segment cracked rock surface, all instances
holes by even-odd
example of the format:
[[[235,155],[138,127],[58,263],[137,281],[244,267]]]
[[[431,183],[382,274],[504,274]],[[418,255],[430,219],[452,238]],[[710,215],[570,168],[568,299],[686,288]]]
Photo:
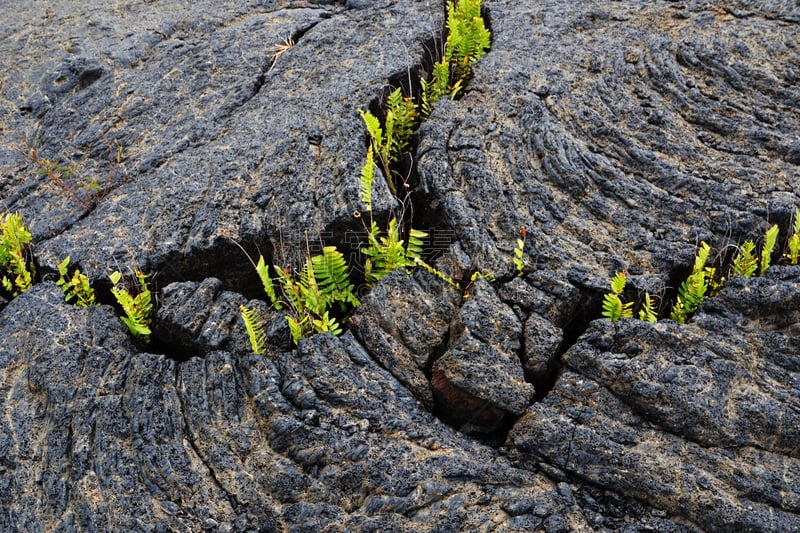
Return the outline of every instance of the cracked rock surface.
[[[220,2],[106,2],[8,3],[0,11],[0,211],[20,212],[32,230],[38,277],[32,289],[0,306],[0,532],[157,531],[800,531],[800,267],[774,266],[759,278],[730,278],[718,296],[707,300],[688,325],[600,320],[600,303],[613,273],[628,269],[628,299],[647,289],[666,313],[702,239],[727,260],[737,245],[779,223],[783,247],[793,211],[800,206],[800,6],[784,1],[599,2],[484,0],[484,14],[492,32],[492,50],[477,63],[461,100],[441,99],[417,133],[413,158],[420,183],[412,192],[415,226],[432,234],[437,267],[462,282],[475,272],[495,275],[461,292],[426,271],[392,273],[367,294],[343,336],[316,335],[291,350],[283,316],[267,309],[257,276],[243,251],[286,266],[335,243],[350,259],[359,257],[358,177],[368,144],[359,108],[378,112],[390,86],[414,87],[440,48],[444,17],[441,2],[228,0]],[[149,346],[135,342],[111,305],[82,309],[65,304],[53,273],[66,255],[89,276],[103,303],[110,304],[108,273],[137,267],[151,274],[159,310]],[[238,310],[243,303],[257,308],[270,327],[267,355],[252,355]],[[377,178],[372,202],[379,221],[403,208]],[[72,197],[39,169],[45,159],[71,166]],[[513,250],[522,226],[527,232],[524,275],[516,277]]]

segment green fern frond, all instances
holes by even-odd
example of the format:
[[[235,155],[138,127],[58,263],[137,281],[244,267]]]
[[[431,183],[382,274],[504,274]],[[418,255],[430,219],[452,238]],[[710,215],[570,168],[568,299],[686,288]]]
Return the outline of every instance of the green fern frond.
[[[424,245],[424,239],[428,237],[428,233],[412,228],[411,227],[408,237],[408,243],[406,247],[406,256],[408,260],[419,259],[422,253]],[[411,266],[409,263],[407,266]]]
[[[274,284],[269,272],[269,267],[265,262],[264,258],[260,255],[256,267],[256,271],[262,283],[263,288],[271,303],[276,310],[281,310],[282,306],[275,290]]]
[[[448,5],[447,27],[449,32],[447,41],[449,58],[455,65],[457,72],[457,78],[461,80],[466,79],[470,74],[471,64],[483,57],[490,45],[490,34],[480,14],[481,6],[481,0],[461,0]]]
[[[354,287],[350,281],[348,269],[344,256],[339,252],[335,246],[325,246],[321,255],[317,255],[312,258],[313,270],[321,292],[331,303],[337,302],[343,304],[343,307],[350,306],[354,308],[361,305],[354,292]]]
[[[374,178],[374,154],[372,144],[368,148],[365,162],[361,170],[359,187],[361,199],[365,206],[366,211],[371,213],[372,201],[372,189]]]
[[[645,292],[645,296],[644,301],[641,308],[639,312],[639,319],[643,321],[648,322],[654,323],[658,321],[658,316],[654,305],[650,296],[648,292]]]
[[[152,332],[149,327],[152,317],[153,309],[151,293],[146,282],[148,276],[136,269],[135,274],[137,279],[139,292],[134,298],[127,288],[118,286],[123,275],[117,271],[113,272],[109,277],[113,284],[112,293],[126,315],[119,318],[128,326],[131,333],[147,343]]]
[[[391,163],[398,163],[408,151],[414,129],[419,117],[416,104],[411,97],[403,97],[401,88],[397,87],[387,98],[386,138],[390,144],[389,150]],[[391,126],[391,134],[388,132]]]
[[[28,263],[25,258],[25,247],[31,243],[31,235],[21,216],[17,213],[7,213],[2,218],[0,225],[0,271],[5,270],[1,277],[3,288],[13,296],[17,296],[31,287],[35,271],[32,263]]]
[[[307,336],[305,329],[298,320],[288,315],[286,318],[291,333],[293,344],[296,346],[303,337]]]
[[[267,349],[267,337],[262,323],[256,311],[241,304],[240,309],[241,315],[247,331],[253,353],[257,355],[265,354]]]
[[[627,283],[627,275],[625,271],[616,273],[611,282],[611,287],[614,294],[621,294],[624,290]]]
[[[87,275],[81,273],[77,268],[70,279],[68,276],[68,269],[70,261],[70,256],[67,256],[58,266],[60,277],[55,283],[61,288],[65,295],[65,301],[81,307],[87,307],[97,305],[94,289],[90,286]]]
[[[342,329],[335,318],[329,316],[327,310],[323,315],[313,320],[314,331],[318,333],[327,332],[337,336],[342,333]]]
[[[451,278],[436,268],[430,265],[419,257],[412,257],[415,265],[424,269],[438,278],[444,281],[450,285],[460,290],[461,290],[460,285]]]
[[[749,278],[754,275],[758,268],[758,261],[755,255],[755,244],[751,239],[741,245],[739,252],[732,262],[732,270],[731,274],[734,276],[743,276]]]
[[[797,265],[800,258],[800,209],[796,209],[794,214],[793,233],[790,237],[787,243],[788,252],[783,257],[792,265]]]
[[[769,267],[771,262],[771,258],[776,244],[779,231],[777,223],[767,230],[762,247],[759,275],[763,275]]]
[[[604,294],[602,309],[602,316],[613,322],[626,318],[631,318],[633,315],[633,302],[623,303],[620,297],[621,293],[623,292],[627,282],[627,273],[623,271],[615,274],[610,283],[612,292]]]
[[[524,271],[524,252],[525,240],[519,237],[516,242],[517,245],[514,250],[514,254],[513,261],[516,267],[518,277],[523,275]]]
[[[632,317],[632,308],[633,302],[623,303],[618,295],[613,293],[605,293],[602,308],[602,316],[613,322],[626,318]]]
[[[379,119],[370,113],[369,111],[359,110],[361,116],[366,126],[372,142],[372,144],[376,152],[380,152],[380,146],[384,144],[384,140],[383,131],[381,127]]]
[[[687,322],[690,315],[698,309],[706,297],[709,291],[709,287],[719,287],[714,282],[715,269],[706,267],[710,251],[710,246],[702,241],[696,255],[692,273],[684,281],[678,289],[678,296],[671,312],[670,317],[677,322],[683,324]]]
[[[423,119],[429,116],[436,101],[442,96],[450,93],[450,85],[449,81],[450,67],[449,61],[443,57],[440,61],[434,64],[432,75],[429,81],[422,80],[421,85],[421,116]]]

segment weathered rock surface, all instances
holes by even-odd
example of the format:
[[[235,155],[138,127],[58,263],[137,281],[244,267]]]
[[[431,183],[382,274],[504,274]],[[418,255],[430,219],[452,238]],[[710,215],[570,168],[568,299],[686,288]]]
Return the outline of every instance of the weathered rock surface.
[[[775,267],[757,280],[733,279],[718,297],[709,301],[692,325],[680,326],[670,321],[652,325],[641,321],[594,322],[582,339],[563,356],[567,369],[545,400],[531,407],[509,435],[509,443],[533,469],[539,461],[596,485],[649,503],[706,530],[769,531],[800,529],[800,407],[800,363],[796,328],[800,320],[800,267]]]
[[[414,221],[436,235],[449,273],[463,280],[477,270],[499,279],[469,300],[425,272],[392,274],[367,296],[343,337],[315,336],[290,352],[284,319],[266,312],[272,343],[266,356],[251,355],[237,307],[264,294],[237,240],[251,255],[287,265],[329,243],[359,257],[358,179],[367,141],[358,108],[377,111],[390,85],[412,86],[439,44],[444,15],[439,2],[229,0],[188,5],[145,2],[4,3],[0,23],[0,192],[3,210],[20,211],[31,227],[40,275],[34,288],[0,307],[0,531],[800,531],[800,407],[798,268],[773,268],[762,279],[733,279],[688,324],[594,321],[611,274],[627,267],[631,295],[644,288],[668,301],[703,239],[722,252],[779,222],[783,236],[800,201],[800,6],[784,1],[589,2],[484,0],[493,49],[479,62],[461,101],[440,100],[417,134]],[[137,345],[109,306],[81,309],[66,305],[51,275],[66,254],[89,276],[107,302],[108,272],[135,266],[152,273],[159,309],[151,346]],[[461,369],[470,381],[445,380],[466,411],[495,394],[489,426],[503,416],[494,448],[439,421],[433,392],[441,369]],[[98,182],[97,197],[76,188],[78,196],[97,205],[85,210],[36,167],[35,156],[74,165],[66,185]],[[372,196],[380,220],[398,205],[379,178]],[[525,274],[516,279],[512,252],[521,227],[526,227]],[[469,354],[492,354],[476,363]]]

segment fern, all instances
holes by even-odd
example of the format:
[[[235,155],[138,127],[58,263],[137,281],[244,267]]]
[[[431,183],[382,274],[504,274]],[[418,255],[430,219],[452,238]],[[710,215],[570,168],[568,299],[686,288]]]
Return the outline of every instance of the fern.
[[[325,246],[322,254],[307,258],[298,276],[293,276],[287,269],[273,267],[282,293],[279,297],[262,256],[259,260],[257,270],[274,309],[288,308],[286,319],[295,345],[301,339],[317,332],[329,332],[338,336],[342,331],[341,323],[329,314],[333,305],[338,305],[340,314],[346,316],[360,304],[349,277],[348,268],[343,255],[333,246]],[[253,337],[258,331],[251,333],[249,326],[248,333],[253,344]]]
[[[706,242],[701,242],[700,248],[697,253],[692,272],[678,289],[678,295],[669,317],[681,324],[685,324],[692,313],[696,312],[710,291],[719,286],[714,284],[715,269],[705,267],[710,253],[710,247]]]
[[[371,213],[372,209],[372,187],[374,179],[374,157],[373,146],[369,145],[367,153],[366,160],[362,168],[360,176],[360,184],[359,188],[361,200],[365,206],[366,211]]]
[[[643,321],[648,322],[654,323],[658,321],[658,316],[654,305],[650,296],[648,292],[645,292],[644,301],[640,310],[639,311],[639,319]]]
[[[409,97],[403,97],[400,86],[387,97],[387,110],[386,127],[388,132],[391,126],[391,135],[387,134],[387,138],[390,143],[389,152],[391,163],[398,163],[408,151],[413,132],[419,117],[416,103]]]
[[[275,289],[272,279],[269,274],[269,268],[264,259],[260,254],[259,260],[255,268],[258,275],[262,283],[262,285],[271,303],[277,310],[281,310],[283,307],[278,298]]]
[[[455,98],[462,92],[464,84],[471,74],[472,64],[485,55],[490,45],[491,36],[481,16],[481,0],[460,0],[448,4],[447,24],[448,34],[442,59],[434,65],[430,81],[422,81],[421,112],[423,118],[429,115],[435,102],[441,97],[445,95]]]
[[[367,111],[359,110],[370,137],[373,156],[377,155],[392,194],[396,194],[395,179],[398,175],[393,169],[393,165],[398,164],[408,151],[413,133],[414,128],[418,122],[419,116],[417,105],[412,98],[403,96],[401,88],[397,87],[388,97],[386,102],[387,110],[383,127],[381,127],[379,119]]]
[[[602,306],[602,316],[613,322],[626,318],[631,318],[633,315],[633,302],[622,303],[620,296],[624,289],[627,282],[627,273],[623,271],[615,274],[611,282],[611,292],[605,294]]]
[[[65,301],[81,307],[86,307],[98,305],[96,301],[94,290],[90,285],[87,276],[76,269],[71,278],[68,275],[68,269],[70,261],[70,256],[68,256],[57,266],[60,276],[56,283],[62,290],[65,294]]]
[[[490,45],[490,33],[486,27],[480,13],[481,7],[481,0],[460,0],[456,3],[452,3],[448,7],[447,27],[449,32],[447,42],[450,58],[456,65],[459,80],[463,80],[470,75],[470,67],[473,62],[481,58]]]
[[[149,327],[152,319],[153,310],[152,297],[146,281],[148,276],[136,269],[135,274],[138,284],[138,293],[134,298],[128,289],[119,285],[122,277],[121,273],[117,271],[113,272],[109,277],[114,286],[111,290],[117,301],[121,306],[126,316],[120,317],[134,336],[148,343],[151,332]]]
[[[323,250],[323,254],[312,257],[313,272],[318,284],[322,297],[326,299],[325,308],[334,303],[342,304],[343,311],[349,305],[353,307],[358,307],[360,303],[354,292],[354,288],[349,277],[348,268],[343,255],[339,252],[335,246],[325,246]]]
[[[792,265],[797,265],[800,257],[800,209],[796,209],[794,214],[793,233],[790,237],[787,244],[788,252],[783,257]]]
[[[516,242],[517,246],[514,250],[514,254],[513,261],[516,267],[518,277],[523,275],[524,267],[524,249],[525,243],[526,231],[523,226],[519,231],[523,238],[518,238]]]
[[[412,261],[408,258],[404,242],[400,237],[396,218],[392,218],[384,235],[380,234],[377,224],[373,221],[368,232],[368,247],[360,249],[362,253],[368,257],[365,267],[365,280],[369,286],[372,286],[395,269],[405,268],[413,265]]]
[[[7,213],[2,218],[0,225],[0,282],[5,290],[13,296],[18,295],[30,288],[35,271],[32,263],[28,263],[25,258],[25,247],[31,243],[31,235],[22,218],[18,213],[13,214]]]
[[[424,269],[438,278],[444,281],[450,285],[460,290],[461,286],[450,277],[445,274],[436,268],[430,265],[426,262],[420,258],[416,256],[412,258],[415,265]]]
[[[764,241],[762,245],[761,257],[759,275],[763,275],[769,267],[771,262],[771,258],[776,244],[779,231],[778,225],[773,225],[765,234]]]
[[[731,272],[733,276],[743,276],[749,278],[756,274],[758,267],[758,261],[755,255],[755,244],[751,239],[742,244],[739,252],[732,262],[732,270]]]
[[[250,309],[241,304],[240,308],[242,318],[246,328],[251,345],[254,354],[259,355],[266,353],[267,338],[263,326],[257,313],[254,309]]]
[[[429,116],[436,101],[442,96],[450,93],[449,84],[450,63],[446,58],[442,58],[440,61],[434,64],[432,75],[429,81],[421,80],[421,114],[423,118]]]

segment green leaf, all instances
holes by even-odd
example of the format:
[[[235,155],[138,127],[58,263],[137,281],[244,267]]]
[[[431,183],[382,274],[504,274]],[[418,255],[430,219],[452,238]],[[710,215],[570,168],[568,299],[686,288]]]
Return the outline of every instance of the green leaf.
[[[617,272],[613,278],[612,277],[611,286],[612,292],[615,294],[620,294],[623,292],[627,282],[627,275],[625,271]]]
[[[372,145],[369,145],[367,153],[366,160],[361,170],[360,177],[360,186],[359,188],[362,202],[363,202],[367,211],[371,213],[372,201],[372,187],[374,179],[374,158]]]
[[[60,277],[55,283],[61,288],[65,295],[65,302],[72,303],[80,307],[87,307],[97,305],[95,294],[86,275],[81,273],[79,269],[76,269],[72,277],[68,278],[68,268],[70,261],[70,256],[67,256],[58,266]]]
[[[762,247],[759,275],[763,275],[770,266],[771,258],[776,244],[779,231],[777,223],[767,230]]]
[[[758,261],[755,255],[755,244],[751,239],[741,245],[739,252],[732,262],[732,276],[743,276],[749,278],[753,276],[758,268]]]
[[[151,332],[149,325],[152,318],[153,310],[151,294],[146,281],[148,275],[136,270],[135,275],[137,279],[139,292],[134,298],[127,288],[118,286],[122,278],[121,272],[115,271],[108,277],[114,285],[111,291],[115,298],[122,308],[125,315],[119,318],[126,324],[133,335],[148,343]]]
[[[264,328],[256,311],[241,304],[240,309],[242,318],[246,328],[254,355],[266,354],[267,338]]]
[[[606,293],[604,296],[602,316],[614,322],[624,318],[628,318],[632,317],[632,308],[633,302],[623,303],[618,294],[610,293]]]
[[[269,272],[269,267],[266,263],[262,255],[260,255],[256,267],[256,271],[262,283],[263,288],[271,303],[276,310],[282,310],[282,305],[278,297],[277,296],[273,282]]]
[[[9,274],[3,276],[3,286],[12,296],[16,296],[30,288],[35,271],[32,263],[28,263],[25,258],[25,249],[31,241],[31,235],[22,218],[18,213],[7,213],[2,218],[0,225],[0,271],[4,270]]]
[[[640,320],[653,323],[657,322],[658,317],[654,305],[648,292],[645,292],[645,298],[641,308],[639,312],[639,316]]]

